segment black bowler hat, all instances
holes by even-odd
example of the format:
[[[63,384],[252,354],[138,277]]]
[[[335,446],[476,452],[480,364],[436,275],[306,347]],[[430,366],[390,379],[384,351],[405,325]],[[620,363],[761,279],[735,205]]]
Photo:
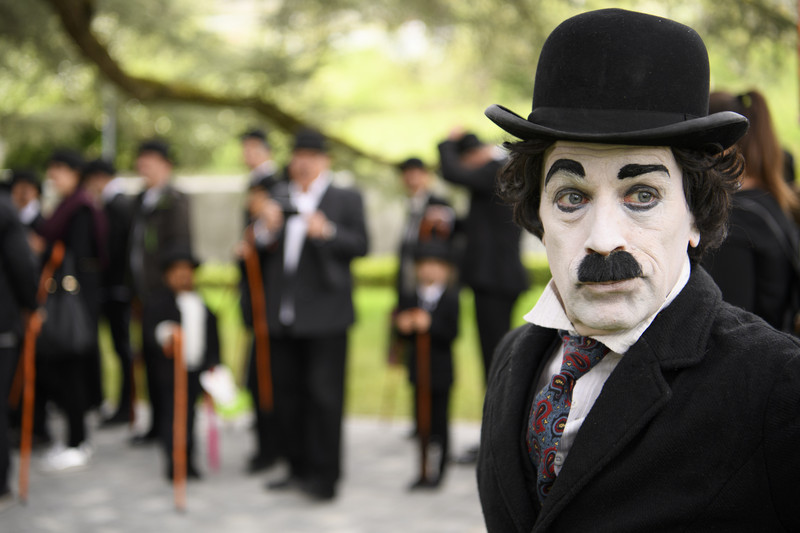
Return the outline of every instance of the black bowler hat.
[[[80,153],[70,149],[56,149],[51,155],[47,164],[63,164],[75,171],[81,172],[85,162]]]
[[[668,19],[617,9],[605,9],[586,13],[567,19],[553,31],[542,48],[535,77],[532,110],[527,120],[499,105],[490,106],[485,113],[494,122],[506,131],[522,139],[565,140],[599,143],[655,146],[700,147],[713,143],[727,149],[747,131],[747,119],[730,111],[708,115],[709,79],[708,55],[703,41],[693,29]]]
[[[161,270],[165,272],[167,270],[174,264],[180,261],[186,261],[196,268],[200,265],[200,261],[196,258],[188,248],[179,246],[164,251],[159,258],[159,263]]]
[[[138,146],[137,157],[145,153],[154,153],[160,156],[166,161],[170,163],[174,163],[171,153],[169,144],[163,140],[157,139],[151,139],[143,142]]]
[[[16,183],[27,183],[35,187],[40,195],[42,192],[42,186],[40,178],[33,170],[25,169],[12,169],[10,179],[8,183],[8,187],[9,189],[13,188]]]
[[[327,140],[320,132],[310,129],[302,129],[296,132],[293,150],[298,150],[303,149],[316,151],[324,153],[328,152]]]
[[[253,139],[258,140],[264,144],[264,145],[269,146],[267,138],[267,134],[264,130],[256,128],[247,131],[241,135],[240,140],[243,141],[249,139]]]
[[[116,170],[113,164],[103,159],[99,158],[88,162],[83,169],[82,176],[84,178],[94,174],[105,174],[112,177],[116,174]]]
[[[410,157],[402,162],[398,165],[398,169],[402,172],[412,169],[420,169],[424,170],[427,168],[423,161],[416,157]]]
[[[465,133],[461,138],[456,141],[456,151],[459,156],[463,155],[471,151],[481,147],[483,144],[477,136],[473,133]]]

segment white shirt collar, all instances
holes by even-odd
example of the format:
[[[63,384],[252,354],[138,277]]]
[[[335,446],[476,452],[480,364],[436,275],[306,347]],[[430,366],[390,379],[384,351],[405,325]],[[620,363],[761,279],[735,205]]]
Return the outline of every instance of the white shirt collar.
[[[307,191],[303,191],[295,182],[289,182],[289,189],[290,197],[298,210],[302,214],[307,214],[316,210],[329,185],[331,184],[331,177],[328,172],[324,172],[315,179],[310,184]]]
[[[598,335],[591,337],[601,342],[614,352],[623,354],[635,343],[652,322],[661,310],[668,306],[681,291],[688,281],[691,271],[691,265],[687,255],[678,279],[665,300],[656,312],[631,329],[608,335]],[[544,328],[568,330],[571,334],[576,334],[575,328],[567,316],[555,292],[553,280],[551,279],[545,288],[541,296],[533,308],[523,317],[527,322]]]
[[[104,202],[106,203],[110,201],[115,197],[120,194],[125,194],[125,187],[123,182],[121,178],[115,177],[106,184],[101,193],[101,196]]]

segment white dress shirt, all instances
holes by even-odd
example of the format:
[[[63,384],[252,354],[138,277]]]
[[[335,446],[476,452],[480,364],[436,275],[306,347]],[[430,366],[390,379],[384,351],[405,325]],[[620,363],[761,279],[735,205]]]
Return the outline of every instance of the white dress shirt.
[[[581,426],[601,392],[606,381],[629,348],[636,343],[641,335],[649,326],[661,310],[670,304],[687,283],[691,272],[691,265],[687,256],[677,282],[657,311],[629,330],[606,335],[591,336],[605,345],[611,350],[602,360],[576,381],[573,391],[571,407],[555,459],[555,473],[558,475]],[[573,325],[567,316],[556,294],[551,280],[534,307],[524,318],[528,323],[547,328],[565,330],[572,335],[578,335]],[[541,391],[561,369],[564,349],[563,345],[555,349],[537,383],[536,391]]]

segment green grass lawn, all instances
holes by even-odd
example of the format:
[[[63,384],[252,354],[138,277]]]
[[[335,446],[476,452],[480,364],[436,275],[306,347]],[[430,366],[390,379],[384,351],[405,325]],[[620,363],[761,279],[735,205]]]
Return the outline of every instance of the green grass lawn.
[[[351,414],[406,418],[411,414],[411,390],[404,367],[390,367],[387,363],[389,316],[396,299],[393,289],[385,283],[369,281],[358,285],[354,292],[357,320],[350,333],[347,373],[346,411]],[[199,289],[218,320],[223,362],[231,368],[239,384],[244,384],[246,357],[249,351],[250,337],[242,325],[236,286],[237,270],[230,267],[213,267],[198,272]],[[455,381],[451,402],[451,417],[455,419],[479,420],[481,413],[484,390],[484,380],[471,291],[464,289],[461,295],[461,317],[459,335],[454,346]],[[118,364],[113,352],[107,327],[101,323],[101,340],[106,396],[115,403],[118,394]],[[531,308],[543,289],[543,285],[537,284],[519,298],[513,316],[513,325],[521,324],[524,313]],[[243,393],[237,409],[249,408],[249,397]],[[145,382],[142,368],[137,368],[137,384]],[[135,324],[131,329],[134,343],[138,336]],[[143,398],[146,393],[142,386],[137,391]]]

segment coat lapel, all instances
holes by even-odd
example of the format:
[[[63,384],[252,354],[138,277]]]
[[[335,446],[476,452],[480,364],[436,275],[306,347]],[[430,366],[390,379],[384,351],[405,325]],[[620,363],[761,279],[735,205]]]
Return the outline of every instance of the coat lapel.
[[[663,371],[695,366],[702,360],[709,322],[713,321],[713,312],[700,316],[688,310],[718,308],[713,304],[698,306],[698,300],[719,300],[719,294],[707,286],[714,283],[701,268],[695,266],[688,284],[672,304],[660,313],[636,344],[629,349],[607,381],[578,434],[561,471],[538,517],[534,531],[544,531],[569,504],[572,499],[628,445],[669,402],[672,392]]]

